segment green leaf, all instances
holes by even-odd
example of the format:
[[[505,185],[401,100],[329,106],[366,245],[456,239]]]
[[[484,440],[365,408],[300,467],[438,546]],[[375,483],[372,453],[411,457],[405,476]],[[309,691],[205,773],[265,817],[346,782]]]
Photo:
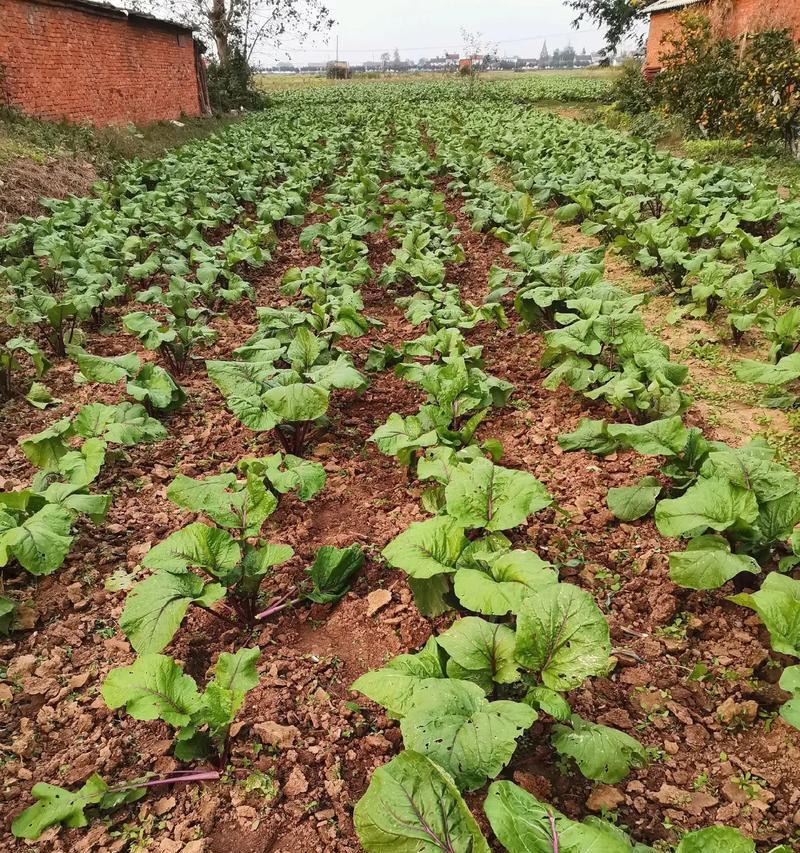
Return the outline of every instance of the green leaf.
[[[451,591],[450,576],[446,574],[439,574],[429,578],[422,579],[409,576],[407,582],[413,595],[415,605],[420,614],[427,619],[433,619],[453,608],[449,600]]]
[[[143,566],[153,569],[163,569],[170,572],[183,572],[190,566],[202,568],[219,577],[223,577],[233,571],[241,561],[241,550],[239,545],[228,532],[197,522],[177,531],[149,551],[141,562]]]
[[[658,480],[653,477],[644,477],[634,486],[608,489],[607,504],[612,513],[619,519],[626,522],[630,522],[641,518],[648,514],[655,506],[662,487]]]
[[[111,503],[111,495],[89,494],[85,486],[56,482],[50,485],[41,494],[49,503],[59,505],[73,514],[83,514],[88,516],[95,524],[99,524],[105,519]]]
[[[771,502],[798,490],[800,484],[795,474],[786,467],[772,461],[773,451],[754,443],[740,448],[713,451],[701,467],[701,476],[709,478],[714,477],[728,480],[735,485],[754,492],[759,502]]]
[[[382,554],[389,564],[406,572],[413,578],[427,579],[442,573],[450,573],[454,571],[458,560],[467,543],[463,527],[450,517],[440,517],[414,523],[387,545]]]
[[[289,385],[273,387],[262,395],[262,400],[265,406],[283,421],[295,422],[306,421],[313,421],[325,414],[328,408],[329,400],[329,392],[320,385],[312,384],[295,383]]]
[[[572,585],[559,583],[543,587],[537,596],[526,598],[518,616],[516,643],[516,659],[523,666],[539,674],[545,686],[558,692],[576,688],[589,676],[607,675],[611,650],[609,628],[607,622],[590,594]]]
[[[617,442],[609,436],[606,422],[602,420],[595,420],[583,418],[574,432],[558,435],[558,443],[563,450],[568,451],[586,450],[599,455],[608,455],[618,448]]]
[[[446,677],[436,639],[431,637],[421,651],[415,654],[402,654],[390,660],[383,668],[367,672],[355,681],[350,689],[361,693],[385,708],[388,715],[394,719],[403,719],[415,702],[415,692],[421,684],[430,679],[442,679]]]
[[[36,803],[23,811],[12,823],[12,833],[16,838],[37,839],[48,827],[63,823],[70,828],[86,827],[88,820],[84,812],[88,806],[100,803],[108,787],[95,773],[87,781],[79,791],[75,792],[45,783],[37,783],[31,791]]]
[[[563,223],[570,223],[582,215],[583,211],[580,204],[576,203],[570,203],[557,208],[554,212],[554,216],[557,221]]]
[[[679,498],[659,501],[655,511],[656,526],[662,535],[677,537],[700,533],[710,528],[716,531],[722,531],[740,522],[750,524],[758,518],[758,507],[754,492],[732,485],[728,480],[716,478],[701,478]]]
[[[484,805],[484,810],[495,835],[508,853],[553,853],[557,846],[560,853],[652,853],[652,849],[639,845],[635,846],[622,830],[605,820],[589,817],[582,823],[568,819],[550,806],[538,801],[528,792],[508,780],[491,784]],[[553,823],[558,843],[553,839]]]
[[[138,720],[146,721],[160,719],[174,727],[189,726],[193,714],[202,707],[202,700],[194,680],[184,673],[177,663],[169,657],[158,654],[141,654],[132,666],[112,669],[106,677],[101,690],[103,698],[109,708],[115,709],[124,706],[129,714]]]
[[[499,467],[489,460],[481,458],[466,464],[458,465],[445,489],[447,514],[466,529],[480,527],[490,531],[506,530],[523,524],[529,516],[550,504],[552,499],[544,487],[537,479],[527,472]]]
[[[685,834],[677,848],[675,853],[755,853],[756,847],[754,842],[735,829],[722,826],[714,826]]]
[[[769,631],[772,648],[778,652],[800,658],[800,582],[787,576],[773,572],[767,575],[760,589],[753,594],[743,593],[733,596],[729,600],[753,610],[757,613]]]
[[[491,623],[478,617],[465,617],[457,621],[446,631],[437,637],[437,641],[450,657],[447,667],[448,677],[461,678],[477,683],[488,694],[496,684],[512,684],[519,680],[519,671],[514,659],[515,645],[515,633],[509,626],[498,623]],[[451,664],[457,665],[457,670],[453,671]]]
[[[242,574],[244,578],[259,582],[268,574],[270,569],[292,558],[295,552],[290,546],[272,543],[267,543],[255,548],[247,545],[242,563]]]
[[[312,368],[308,372],[308,377],[319,386],[327,390],[336,389],[345,389],[359,392],[368,386],[367,380],[359,371],[354,368],[347,355],[341,354],[336,360],[324,365],[320,365]]]
[[[108,406],[101,403],[94,403],[82,406],[73,423],[74,433],[85,438],[101,438],[109,443],[130,446],[140,443],[160,441],[167,437],[167,431],[161,423],[148,415],[143,406],[128,402],[123,402],[114,406]]]
[[[403,417],[396,413],[391,413],[385,424],[379,427],[368,439],[376,444],[381,453],[390,456],[397,456],[401,451],[420,448],[431,447],[437,444],[439,439],[436,429],[432,429],[428,421],[415,415]]]
[[[366,853],[417,853],[452,850],[456,853],[490,853],[490,849],[475,820],[449,775],[427,757],[411,751],[405,751],[388,763],[374,771],[369,787],[354,809],[354,823],[359,840]]]
[[[317,603],[329,604],[339,601],[347,592],[353,575],[360,570],[364,562],[364,553],[359,545],[355,544],[343,549],[330,546],[322,546],[317,552],[314,563],[306,570],[314,584],[312,591],[305,597]]]
[[[53,504],[48,504],[25,520],[21,525],[8,528],[0,524],[0,566],[8,563],[8,555],[13,556],[26,570],[35,575],[49,575],[62,565],[70,549],[73,538],[71,534],[72,515],[66,508]]]
[[[730,545],[722,536],[704,535],[690,541],[684,552],[671,553],[669,557],[670,577],[675,584],[689,589],[717,589],[741,572],[760,573],[760,567],[756,560],[749,556],[731,553]]]
[[[290,454],[277,453],[260,459],[246,459],[241,461],[238,466],[240,470],[246,473],[250,471],[267,479],[272,487],[281,495],[295,490],[299,500],[306,502],[314,498],[325,486],[327,475],[322,464],[305,460]]]
[[[544,586],[557,582],[557,574],[551,565],[541,560],[534,552],[516,550],[508,552],[485,552],[476,554],[474,560],[481,567],[473,569],[459,568],[454,577],[455,593],[464,608],[487,615],[504,616],[509,612],[518,613],[524,599]]]
[[[264,522],[278,507],[277,498],[265,488],[263,478],[249,474],[246,481],[238,481],[234,473],[210,476],[198,480],[179,474],[167,488],[167,497],[177,505],[205,515],[221,526],[242,531],[244,537],[257,536],[260,532]]]
[[[406,748],[425,755],[451,774],[459,790],[476,790],[488,779],[497,776],[510,760],[516,748],[516,739],[535,722],[537,716],[533,709],[522,703],[507,701],[487,702],[480,688],[470,682],[449,679],[429,681],[419,686],[414,695],[414,703],[400,723]]]
[[[524,701],[538,711],[542,711],[557,720],[563,722],[568,720],[571,715],[571,710],[570,706],[564,698],[558,693],[548,688],[539,686],[531,688],[526,695]]]
[[[99,438],[87,438],[78,450],[72,450],[63,455],[58,462],[58,471],[70,484],[81,486],[86,486],[93,482],[99,474],[105,461],[106,451],[106,443]]]
[[[576,714],[570,718],[571,726],[558,725],[554,727],[551,741],[559,754],[569,756],[575,760],[582,774],[587,778],[609,784],[615,784],[627,776],[631,767],[644,767],[647,762],[647,753],[638,741],[621,731],[586,721]]]
[[[128,594],[120,620],[120,628],[138,653],[160,652],[170,643],[181,624],[190,605],[194,602],[201,602],[206,606],[222,598],[226,590],[219,584],[206,585],[200,577],[188,572],[177,574],[167,571],[159,571],[137,584]]]
[[[681,416],[676,416],[659,420],[643,425],[621,424],[610,424],[607,429],[609,436],[619,444],[631,448],[644,455],[669,456],[678,455],[685,447],[688,436],[687,430],[683,424]]]
[[[115,357],[103,357],[80,351],[76,356],[76,362],[83,377],[87,380],[105,384],[114,384],[123,379],[128,379],[137,374],[141,368],[141,363],[138,357],[133,353]]]
[[[64,441],[72,435],[72,426],[70,418],[62,418],[47,428],[38,433],[19,440],[20,445],[25,455],[34,466],[46,470],[57,470],[60,458],[69,452],[70,448]]]
[[[36,408],[42,410],[46,409],[50,405],[56,405],[64,401],[60,399],[54,398],[47,387],[38,382],[33,382],[25,398],[28,402]]]
[[[0,635],[7,636],[9,635],[14,620],[14,616],[17,604],[12,599],[0,594]]]
[[[224,652],[220,654],[215,669],[214,679],[221,688],[244,695],[258,685],[259,681],[256,665],[260,657],[260,648],[242,648],[234,654]]]
[[[185,391],[177,385],[169,373],[159,366],[148,363],[143,366],[134,379],[128,382],[126,388],[128,393],[136,400],[147,404],[153,409],[169,413],[181,407],[186,399]]]
[[[795,728],[800,729],[800,666],[796,665],[785,668],[781,675],[779,683],[780,688],[788,693],[792,694],[792,698],[782,705],[780,709],[780,714],[783,719]]]
[[[800,378],[800,353],[793,353],[782,358],[775,364],[770,364],[749,360],[743,360],[736,366],[735,371],[737,378],[744,382],[752,384],[776,385],[782,385]]]

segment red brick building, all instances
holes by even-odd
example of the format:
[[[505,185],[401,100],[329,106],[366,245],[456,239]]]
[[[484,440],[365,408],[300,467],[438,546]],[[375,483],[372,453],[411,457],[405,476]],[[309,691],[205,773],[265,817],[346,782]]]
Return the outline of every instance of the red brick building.
[[[198,116],[209,111],[205,73],[191,27],[85,0],[0,0],[0,102],[37,117],[98,125],[133,123],[141,124],[187,116]]]
[[[800,0],[658,0],[647,9],[651,14],[645,65],[645,74],[653,74],[661,68],[662,41],[666,33],[678,30],[678,18],[682,12],[690,7],[693,11],[704,12],[710,16],[721,35],[733,37],[769,29],[790,28],[800,40]]]

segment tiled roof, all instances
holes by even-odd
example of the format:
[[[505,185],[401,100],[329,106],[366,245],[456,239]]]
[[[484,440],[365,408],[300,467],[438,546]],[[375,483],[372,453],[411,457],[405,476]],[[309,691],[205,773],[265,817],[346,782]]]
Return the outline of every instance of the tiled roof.
[[[652,5],[647,7],[646,11],[651,12],[664,11],[693,5],[700,2],[704,2],[704,0],[658,0]]]

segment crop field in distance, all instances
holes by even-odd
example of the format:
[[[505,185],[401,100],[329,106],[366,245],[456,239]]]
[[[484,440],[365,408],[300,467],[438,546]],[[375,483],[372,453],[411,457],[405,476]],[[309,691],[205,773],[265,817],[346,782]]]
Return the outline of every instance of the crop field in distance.
[[[475,81],[414,78],[327,84],[266,79],[271,106],[152,160],[129,160],[88,196],[48,202],[48,215],[9,223],[0,235],[0,754],[2,769],[0,850],[329,853],[790,853],[800,848],[800,307],[800,204],[755,166],[697,162],[570,113],[607,95],[609,75],[507,75]]]

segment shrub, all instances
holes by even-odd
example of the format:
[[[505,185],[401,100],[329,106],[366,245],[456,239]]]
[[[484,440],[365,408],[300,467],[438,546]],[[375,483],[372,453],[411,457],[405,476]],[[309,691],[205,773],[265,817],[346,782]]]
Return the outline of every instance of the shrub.
[[[729,133],[738,100],[742,72],[738,60],[736,46],[732,39],[715,39],[708,16],[695,13],[684,13],[680,18],[680,30],[666,35],[666,48],[660,57],[665,67],[658,79],[658,88],[663,102],[669,111],[682,116],[690,126],[697,126],[704,136],[720,136]]]
[[[245,56],[240,48],[234,48],[228,61],[222,64],[213,60],[208,67],[208,84],[209,96],[213,109],[218,112],[225,112],[241,108],[258,109],[264,105],[263,96],[253,88],[253,73]]]
[[[638,61],[630,60],[624,64],[621,75],[613,86],[612,95],[616,109],[634,115],[647,112],[655,106],[658,100],[658,91],[656,86],[645,79],[642,72],[642,66]]]
[[[732,39],[715,37],[711,22],[705,15],[688,12],[680,16],[680,29],[666,36],[666,47],[660,58],[665,67],[658,79],[655,96],[659,96],[666,110],[684,118],[689,125],[699,128],[702,136],[744,138],[749,145],[781,143],[797,153],[800,124],[800,52],[789,30],[769,30]],[[635,91],[632,83],[627,90],[633,98]],[[640,102],[647,103],[645,95]]]
[[[756,34],[749,39],[743,55],[741,81],[735,112],[742,132],[755,140],[766,142],[780,141],[787,147],[797,151],[798,132],[800,124],[800,51],[795,43],[789,30],[774,30]]]

